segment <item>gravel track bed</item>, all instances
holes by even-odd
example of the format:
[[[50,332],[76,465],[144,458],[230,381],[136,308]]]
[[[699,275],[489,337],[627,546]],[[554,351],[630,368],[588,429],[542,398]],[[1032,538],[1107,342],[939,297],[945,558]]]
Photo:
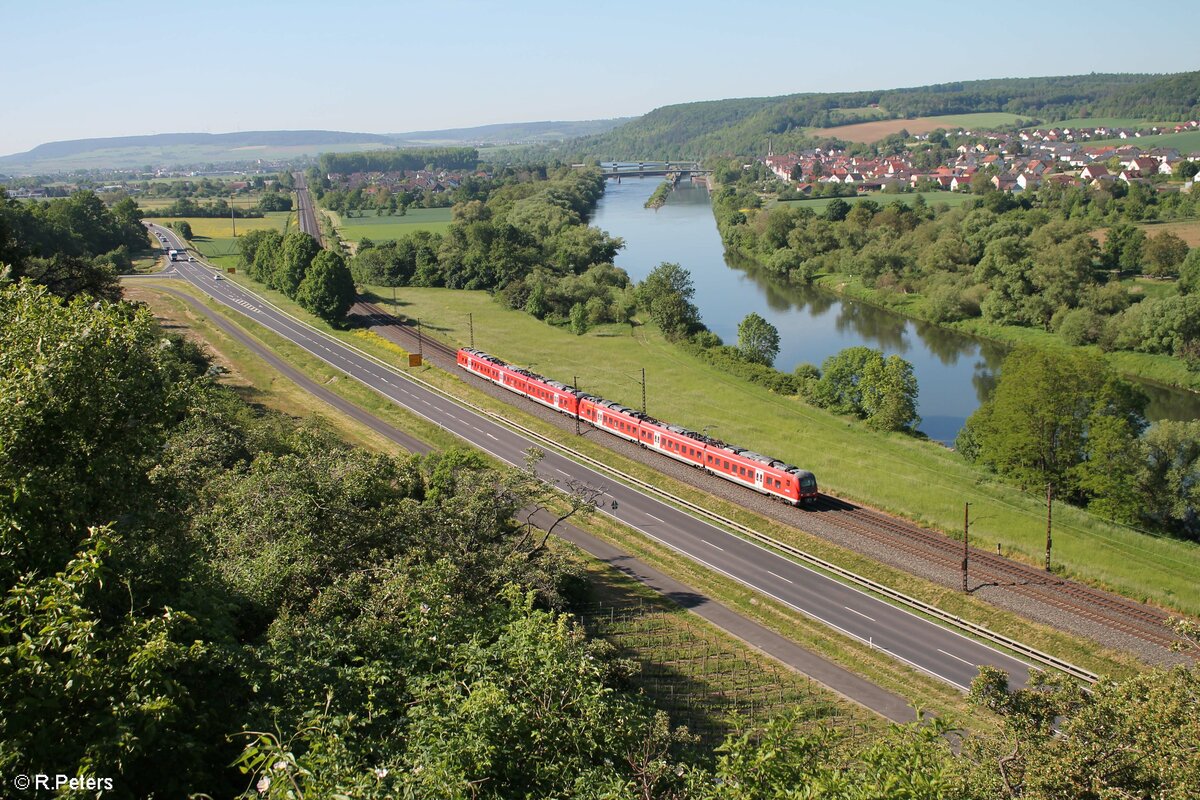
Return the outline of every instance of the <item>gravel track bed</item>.
[[[956,567],[946,568],[931,551],[929,559],[903,549],[891,547],[837,524],[835,513],[793,508],[626,441],[583,424],[583,435],[613,451],[714,496],[824,539],[887,565],[955,590],[961,589],[961,571]],[[1188,662],[1187,657],[1133,635],[1080,615],[1001,585],[973,587],[973,595],[999,607],[1034,621],[1090,639],[1107,647],[1132,653],[1149,664],[1162,665]],[[572,419],[458,369],[455,361],[430,348],[426,348],[426,359],[485,393],[574,435],[575,423]],[[372,331],[407,348],[415,345],[415,335],[410,336],[407,329],[391,325],[372,325]],[[1036,592],[1054,592],[1052,585]]]

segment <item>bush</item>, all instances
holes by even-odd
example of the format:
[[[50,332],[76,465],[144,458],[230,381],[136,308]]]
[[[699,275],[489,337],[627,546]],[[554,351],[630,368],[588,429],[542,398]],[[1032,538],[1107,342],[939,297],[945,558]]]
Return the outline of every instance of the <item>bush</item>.
[[[1098,343],[1104,334],[1105,326],[1105,319],[1094,311],[1088,308],[1077,308],[1067,312],[1060,317],[1056,316],[1058,322],[1057,331],[1067,343],[1074,345],[1084,345]]]

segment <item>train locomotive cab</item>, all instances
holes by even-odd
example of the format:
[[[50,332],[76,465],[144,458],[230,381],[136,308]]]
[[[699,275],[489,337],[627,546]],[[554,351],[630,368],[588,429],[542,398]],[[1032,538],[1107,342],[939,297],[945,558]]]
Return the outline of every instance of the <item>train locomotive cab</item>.
[[[797,478],[799,485],[799,492],[798,505],[804,503],[815,503],[819,494],[817,482],[815,476],[812,472],[794,467],[790,467],[790,472]]]

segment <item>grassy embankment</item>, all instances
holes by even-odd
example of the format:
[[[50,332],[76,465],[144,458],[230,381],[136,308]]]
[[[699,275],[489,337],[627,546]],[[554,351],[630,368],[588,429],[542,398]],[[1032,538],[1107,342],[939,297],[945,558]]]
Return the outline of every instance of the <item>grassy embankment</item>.
[[[263,217],[230,219],[226,218],[154,218],[149,221],[166,226],[180,219],[189,223],[192,229],[193,237],[190,241],[193,247],[215,266],[222,268],[238,267],[240,258],[237,242],[233,235],[235,225],[239,235],[255,230],[276,230],[282,233],[293,228],[296,223],[295,212],[269,212]]]
[[[720,438],[812,468],[826,490],[904,515],[942,530],[957,531],[961,523],[962,502],[971,501],[981,521],[972,533],[980,543],[1000,543],[1007,553],[1037,565],[1044,545],[1044,510],[1040,497],[1028,496],[972,467],[941,446],[904,436],[873,433],[862,425],[728,377],[665,341],[652,327],[605,326],[581,338],[547,326],[524,314],[500,308],[486,294],[410,288],[402,291],[401,314],[422,318],[424,324],[454,343],[467,340],[467,312],[474,314],[476,345],[506,359],[535,366],[542,373],[567,381],[577,373],[583,388],[628,404],[640,405],[637,369],[646,365],[650,413],[697,430],[712,425]],[[1200,611],[1200,546],[1159,538],[1103,522],[1077,508],[1056,508],[1055,561],[1076,577],[1113,588],[1127,595],[1194,613]]]
[[[581,612],[589,630],[612,641],[624,656],[637,660],[643,669],[633,682],[657,705],[670,713],[674,724],[684,723],[710,740],[722,736],[729,725],[725,716],[734,710],[761,722],[772,714],[805,706],[809,716],[843,727],[848,724],[879,725],[878,718],[785,667],[617,571],[563,542],[555,546],[585,569],[593,586],[594,598]],[[145,282],[126,287],[126,298],[147,303],[165,330],[184,332],[206,347],[214,361],[225,370],[221,380],[246,400],[298,418],[320,417],[351,444],[395,455],[402,448],[303,390],[213,323],[208,315],[154,285]],[[394,406],[352,381],[343,380],[330,367],[275,338],[269,345],[303,372],[404,431],[443,449],[457,441],[443,430]],[[944,712],[963,714],[963,708],[952,696],[947,703],[936,685],[933,697],[911,694],[917,702],[931,701]],[[163,283],[199,299],[199,295],[183,284]],[[211,314],[233,319],[232,315],[207,303]],[[611,520],[596,518],[595,522],[616,529]]]

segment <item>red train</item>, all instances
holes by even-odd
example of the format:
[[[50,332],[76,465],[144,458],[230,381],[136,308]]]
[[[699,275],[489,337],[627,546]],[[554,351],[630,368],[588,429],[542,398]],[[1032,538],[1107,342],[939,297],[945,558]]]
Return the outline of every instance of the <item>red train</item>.
[[[654,419],[636,410],[581,392],[574,387],[508,364],[499,359],[477,350],[462,347],[457,354],[457,363],[462,368],[513,392],[567,415],[578,418],[598,428],[730,481],[797,506],[816,499],[818,492],[815,476],[810,472],[761,454],[730,445],[699,433]]]

